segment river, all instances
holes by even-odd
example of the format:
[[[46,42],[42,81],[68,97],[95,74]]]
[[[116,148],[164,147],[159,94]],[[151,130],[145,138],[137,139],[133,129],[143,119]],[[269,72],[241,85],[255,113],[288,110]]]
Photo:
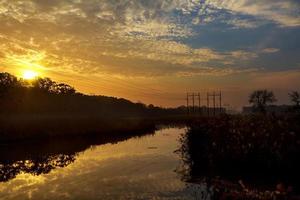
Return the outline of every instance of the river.
[[[179,147],[179,141],[180,135],[186,132],[186,128],[167,128],[156,131],[154,134],[145,135],[140,137],[134,137],[118,142],[99,145],[93,145],[81,151],[74,153],[49,154],[47,158],[40,159],[38,163],[34,163],[30,160],[16,160],[7,167],[3,163],[0,165],[2,169],[2,176],[6,175],[6,181],[0,182],[0,199],[5,199],[9,200],[16,199],[78,199],[82,200],[87,199],[179,199],[195,199],[195,190],[192,185],[186,183],[182,180],[182,176],[177,171],[182,162],[179,154],[175,152]],[[65,143],[65,147],[71,144]],[[4,169],[9,172],[3,172]]]

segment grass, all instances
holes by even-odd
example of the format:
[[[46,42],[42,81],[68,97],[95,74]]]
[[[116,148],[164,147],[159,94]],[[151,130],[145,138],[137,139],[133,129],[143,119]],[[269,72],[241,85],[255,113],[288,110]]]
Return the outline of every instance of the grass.
[[[186,166],[188,170],[183,172],[184,178],[190,182],[204,183],[212,186],[215,195],[230,196],[230,199],[272,199],[272,194],[285,195],[299,195],[299,175],[298,171],[300,168],[299,160],[300,154],[300,120],[299,116],[295,115],[276,116],[270,115],[245,115],[229,116],[225,115],[214,118],[204,118],[198,121],[191,123],[188,132],[182,136],[181,141],[182,145],[180,149]],[[270,191],[274,192],[266,193]]]

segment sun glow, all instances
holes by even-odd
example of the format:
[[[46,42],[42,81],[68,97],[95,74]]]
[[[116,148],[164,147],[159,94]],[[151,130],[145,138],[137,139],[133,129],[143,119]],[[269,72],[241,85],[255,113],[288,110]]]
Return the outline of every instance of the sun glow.
[[[38,75],[38,73],[34,71],[30,70],[25,70],[23,73],[22,77],[26,80],[31,80],[35,79]]]

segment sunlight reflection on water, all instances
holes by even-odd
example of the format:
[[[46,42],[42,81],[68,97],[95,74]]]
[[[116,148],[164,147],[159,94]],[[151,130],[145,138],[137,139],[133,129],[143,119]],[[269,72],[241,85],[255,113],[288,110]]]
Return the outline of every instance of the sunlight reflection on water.
[[[74,162],[63,168],[58,168],[54,169],[47,174],[43,174],[36,176],[27,173],[20,173],[13,179],[6,182],[0,183],[0,199],[191,199],[189,188],[175,171],[180,164],[180,157],[174,152],[179,146],[178,139],[181,133],[185,133],[185,129],[172,128],[157,131],[156,134],[144,136],[140,138],[134,138],[115,144],[96,145],[78,154]]]

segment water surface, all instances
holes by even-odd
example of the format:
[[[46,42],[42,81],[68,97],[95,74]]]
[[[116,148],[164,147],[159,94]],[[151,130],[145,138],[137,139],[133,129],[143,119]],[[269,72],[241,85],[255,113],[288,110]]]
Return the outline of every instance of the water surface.
[[[172,128],[157,131],[153,134],[140,137],[136,137],[120,142],[113,144],[94,145],[80,152],[48,155],[47,159],[39,159],[39,162],[34,164],[29,160],[14,160],[6,170],[11,171],[16,165],[18,169],[13,176],[0,184],[0,199],[193,199],[193,192],[181,178],[180,174],[176,172],[181,163],[180,155],[174,152],[180,145],[178,140],[181,134],[186,132],[186,128]],[[6,164],[1,163],[3,170]]]

